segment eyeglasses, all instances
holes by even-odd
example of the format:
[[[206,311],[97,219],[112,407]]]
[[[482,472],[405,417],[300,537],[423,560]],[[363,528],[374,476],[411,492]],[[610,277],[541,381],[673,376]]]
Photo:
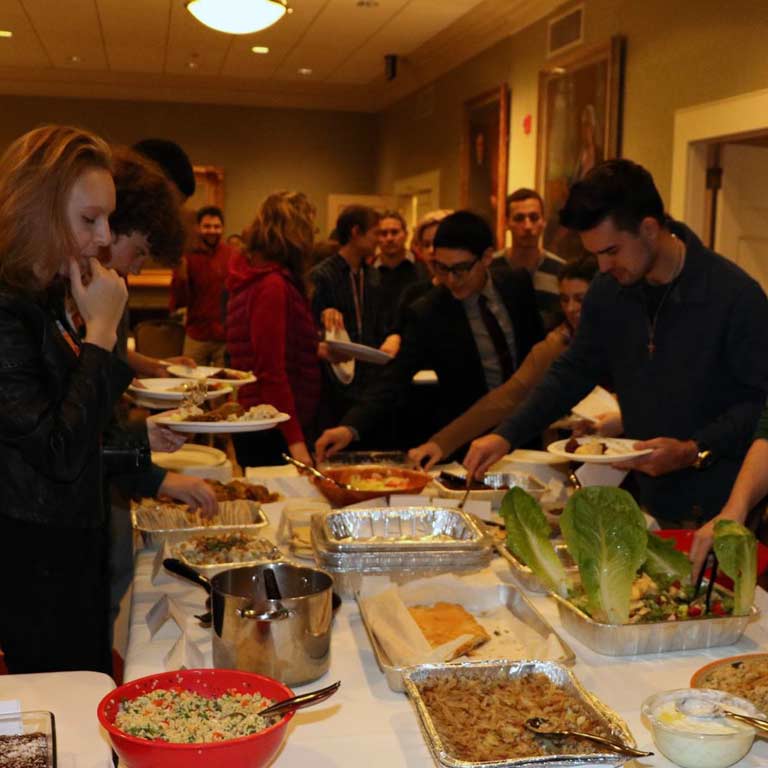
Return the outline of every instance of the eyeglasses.
[[[433,269],[436,274],[442,277],[453,276],[457,279],[461,279],[465,278],[478,262],[481,259],[477,259],[470,261],[460,262],[452,266],[447,265],[434,259],[430,261]]]
[[[530,222],[534,224],[541,220],[542,217],[540,213],[536,212],[531,212],[527,213],[517,213],[512,216],[512,221],[515,223],[520,223],[524,222],[527,218]]]

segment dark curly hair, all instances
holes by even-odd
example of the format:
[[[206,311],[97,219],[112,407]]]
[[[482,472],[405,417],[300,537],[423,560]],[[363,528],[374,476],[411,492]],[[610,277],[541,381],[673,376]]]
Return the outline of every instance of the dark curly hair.
[[[164,266],[174,267],[180,260],[185,240],[185,233],[178,204],[172,188],[159,166],[128,147],[113,147],[113,171],[116,190],[116,209],[110,217],[110,226],[114,234],[130,236],[135,231],[147,236],[151,256]]]

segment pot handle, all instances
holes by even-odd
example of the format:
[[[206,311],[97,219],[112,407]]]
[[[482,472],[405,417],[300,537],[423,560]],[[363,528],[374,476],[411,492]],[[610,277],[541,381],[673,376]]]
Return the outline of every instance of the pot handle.
[[[281,621],[289,618],[294,615],[294,611],[289,610],[281,607],[273,611],[258,612],[252,609],[237,609],[236,614],[242,618],[261,621]]]
[[[176,558],[167,558],[163,560],[163,565],[165,569],[202,587],[210,594],[212,590],[211,584],[208,578],[199,573],[195,570]]]

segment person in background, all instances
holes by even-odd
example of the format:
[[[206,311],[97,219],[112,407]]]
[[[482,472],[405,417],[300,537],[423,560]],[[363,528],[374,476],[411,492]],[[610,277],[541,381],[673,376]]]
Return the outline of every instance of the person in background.
[[[270,404],[292,418],[275,429],[260,433],[233,435],[238,462],[242,467],[282,464],[281,454],[287,451],[294,457],[306,463],[313,463],[306,442],[314,437],[321,389],[321,373],[318,356],[318,335],[303,281],[306,262],[312,250],[314,231],[314,210],[302,193],[279,192],[269,195],[262,204],[250,229],[248,251],[233,258],[227,283],[229,294],[227,333],[227,346],[232,366],[253,372],[258,381],[239,390],[239,401],[245,408],[264,403]]]
[[[206,206],[197,211],[198,240],[196,246],[182,256],[181,264],[174,272],[171,287],[170,311],[186,307],[186,335],[184,343],[184,355],[193,358],[199,365],[213,365],[219,367],[225,365],[226,338],[224,310],[226,305],[225,284],[231,260],[235,254],[231,247],[222,241],[224,219],[222,211],[214,206]]]
[[[381,349],[394,357],[399,350],[401,340],[398,333],[400,308],[405,296],[410,296],[407,290],[418,283],[428,288],[431,284],[428,271],[424,264],[410,259],[406,245],[407,225],[402,215],[397,211],[385,211],[381,216],[379,224],[379,239],[378,256],[374,264],[379,273],[381,290],[381,300],[384,307],[389,309],[388,335]]]
[[[451,210],[446,209],[432,211],[426,214],[418,223],[414,229],[410,245],[410,248],[417,261],[423,262],[429,268],[433,253],[433,244],[434,238],[439,222],[448,215],[454,212]]]
[[[745,525],[751,525],[750,514],[757,509],[768,493],[768,406],[761,414],[753,440],[734,483],[727,501],[718,514],[698,529],[695,534],[690,552],[690,557],[692,564],[692,579],[696,580],[704,564],[707,554],[712,547],[715,524],[720,520],[733,520]]]
[[[232,233],[227,238],[227,243],[235,252],[240,253],[244,252],[246,249],[246,244],[244,240],[242,235],[236,233]]]
[[[527,269],[532,277],[538,306],[546,332],[559,325],[562,320],[559,301],[557,278],[560,269],[564,263],[563,259],[541,247],[541,239],[546,225],[543,200],[537,191],[526,188],[519,188],[506,197],[507,226],[512,238],[512,247],[496,252],[495,257],[505,258],[512,267]]]
[[[483,395],[506,380],[543,335],[530,277],[525,270],[491,270],[494,240],[490,226],[483,218],[469,211],[459,211],[441,220],[434,241],[433,273],[439,283],[410,307],[403,335],[403,345],[397,357],[381,369],[358,403],[342,419],[341,426],[325,431],[316,443],[318,460],[341,450],[354,440],[362,438],[382,420],[388,418],[416,372],[424,368],[436,370],[440,385],[439,396],[432,405],[441,425],[453,420]]]
[[[663,527],[698,526],[721,512],[749,446],[768,391],[768,301],[759,284],[733,263],[706,248],[688,227],[669,218],[650,172],[628,159],[603,162],[573,186],[559,219],[564,227],[578,231],[584,248],[597,256],[602,274],[593,281],[584,304],[578,332],[568,350],[560,356],[525,402],[492,433],[473,442],[464,461],[468,471],[478,476],[511,449],[524,443],[581,400],[600,380],[611,380],[618,396],[625,432],[638,450],[650,449],[650,454],[616,465],[634,471],[641,502]]]
[[[132,370],[112,352],[128,293],[122,278],[97,260],[98,249],[111,244],[109,217],[116,205],[109,147],[99,137],[72,127],[46,126],[29,132],[12,143],[0,160],[0,538],[4,544],[0,567],[0,645],[11,673],[83,670],[111,673],[107,564],[108,553],[101,439],[119,395],[131,381]],[[63,307],[68,278],[77,319],[85,322],[86,332],[82,340]]]
[[[536,344],[525,358],[521,365],[509,379],[476,402],[472,407],[433,436],[425,443],[411,450],[408,456],[416,463],[428,469],[438,462],[448,457],[468,442],[497,425],[517,407],[544,376],[550,366],[568,346],[573,335],[578,327],[584,298],[597,269],[597,264],[594,258],[588,256],[577,262],[563,265],[558,278],[560,305],[565,318],[562,324],[548,334],[544,340]]]
[[[352,342],[378,348],[385,342],[390,318],[387,309],[383,306],[379,272],[366,262],[374,256],[378,242],[379,214],[370,207],[354,205],[344,208],[337,219],[335,233],[339,246],[337,253],[320,262],[309,273],[312,309],[315,319],[327,338],[336,334],[346,332]],[[356,361],[354,379],[349,385],[341,383],[329,367],[324,366],[324,382],[323,411],[320,417],[321,425],[336,424],[364,389],[369,380],[376,377],[381,368],[372,364]]]
[[[193,167],[187,154],[180,145],[173,141],[165,139],[149,138],[140,141],[133,145],[133,149],[159,166],[172,184],[172,188],[177,196],[177,200],[180,206],[195,194],[196,182]]]

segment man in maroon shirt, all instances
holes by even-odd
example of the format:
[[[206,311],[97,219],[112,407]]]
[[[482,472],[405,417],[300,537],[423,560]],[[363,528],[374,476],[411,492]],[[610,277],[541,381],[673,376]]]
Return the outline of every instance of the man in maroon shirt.
[[[234,255],[234,251],[222,238],[224,220],[220,208],[208,205],[197,212],[198,241],[195,247],[183,255],[180,266],[175,270],[171,287],[170,310],[187,307],[186,332],[183,355],[193,358],[199,365],[225,366],[226,333],[224,316],[226,304],[225,283],[228,274],[230,258]]]

